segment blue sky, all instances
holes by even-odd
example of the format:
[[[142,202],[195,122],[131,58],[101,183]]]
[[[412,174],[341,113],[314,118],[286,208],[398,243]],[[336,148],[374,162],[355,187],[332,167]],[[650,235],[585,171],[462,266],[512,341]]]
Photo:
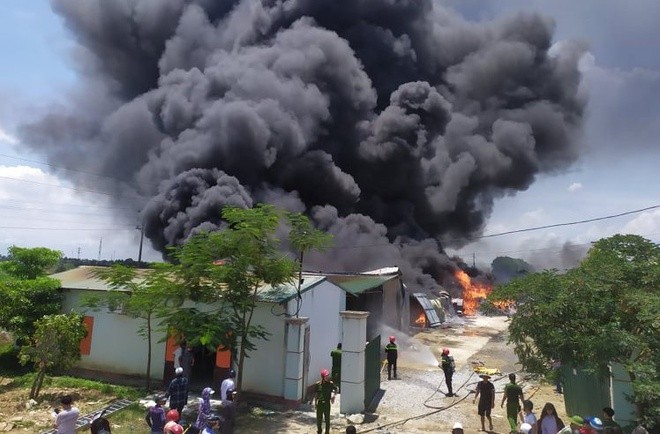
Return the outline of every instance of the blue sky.
[[[589,95],[588,113],[582,140],[585,151],[579,161],[567,172],[540,177],[528,190],[498,201],[484,233],[488,234],[524,228],[604,216],[660,204],[660,145],[660,27],[660,3],[648,0],[631,3],[608,1],[555,2],[514,0],[493,2],[456,0],[443,2],[473,20],[489,19],[524,8],[540,11],[554,18],[557,27],[556,42],[569,38],[584,41],[590,49],[582,60],[583,88]],[[59,17],[52,12],[47,0],[3,0],[0,4],[0,52],[4,54],[0,69],[0,204],[0,253],[9,245],[34,246],[41,245],[61,250],[67,255],[97,258],[100,244],[103,258],[136,257],[139,234],[132,225],[114,220],[102,197],[73,190],[71,185],[49,172],[41,156],[27,153],[15,137],[16,125],[27,120],[46,103],[65,99],[77,79],[71,60],[74,44]],[[634,232],[660,242],[660,208],[644,213],[593,223],[479,240],[453,251],[471,262],[473,256],[479,264],[487,264],[498,255],[523,257],[539,267],[563,267],[574,252],[578,254],[593,240],[619,232]],[[143,254],[146,259],[156,259],[160,256],[147,246]]]

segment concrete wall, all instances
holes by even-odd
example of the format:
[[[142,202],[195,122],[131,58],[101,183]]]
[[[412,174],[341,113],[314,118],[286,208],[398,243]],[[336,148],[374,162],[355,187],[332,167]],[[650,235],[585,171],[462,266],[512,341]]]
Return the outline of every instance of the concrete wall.
[[[310,334],[310,359],[308,385],[320,379],[320,370],[324,368],[330,370],[331,366],[330,353],[342,339],[341,319],[339,312],[345,310],[346,305],[345,292],[340,288],[329,281],[325,280],[310,290],[302,294],[302,304],[299,316],[309,318]],[[288,308],[290,313],[295,313],[296,300],[291,300]]]
[[[636,407],[626,397],[633,397],[634,393],[629,375],[622,365],[618,363],[612,363],[610,366],[611,373],[610,382],[610,396],[611,406],[615,411],[614,419],[622,426],[636,424],[637,420]]]
[[[145,321],[110,312],[104,307],[97,312],[82,307],[82,294],[90,294],[90,291],[74,290],[64,290],[63,312],[75,311],[94,318],[90,354],[81,356],[81,361],[76,365],[81,368],[113,373],[144,376],[146,372],[147,356],[147,340],[136,332]],[[152,343],[151,378],[156,379],[162,379],[165,355],[165,342],[158,342],[164,337],[163,333],[153,332]]]
[[[270,334],[268,341],[260,340],[256,342],[257,350],[250,352],[244,363],[243,385],[243,391],[264,394],[274,396],[283,396],[284,390],[284,367],[286,351],[285,334],[285,316],[275,316],[271,311],[272,303],[258,303],[254,313],[252,325],[262,325]],[[282,311],[278,308],[277,313]]]

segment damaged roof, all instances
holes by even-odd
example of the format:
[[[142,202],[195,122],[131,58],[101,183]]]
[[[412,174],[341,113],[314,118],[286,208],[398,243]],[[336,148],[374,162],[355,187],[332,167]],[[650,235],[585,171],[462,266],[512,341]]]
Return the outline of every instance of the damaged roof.
[[[369,290],[377,288],[381,286],[386,282],[397,278],[399,274],[393,275],[335,275],[327,275],[328,280],[335,284],[348,293],[355,295],[361,294]]]

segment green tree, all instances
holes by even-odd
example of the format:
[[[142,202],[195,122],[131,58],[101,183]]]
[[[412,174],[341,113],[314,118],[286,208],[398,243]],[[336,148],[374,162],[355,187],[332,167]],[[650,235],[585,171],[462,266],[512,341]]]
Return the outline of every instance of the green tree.
[[[67,369],[73,366],[80,358],[80,342],[86,335],[87,331],[82,322],[82,316],[75,314],[58,314],[45,316],[35,322],[35,331],[30,340],[30,344],[22,346],[19,355],[20,360],[22,364],[33,363],[37,371],[30,392],[30,398],[37,399],[46,373],[58,369]]]
[[[171,270],[167,265],[153,264],[150,270],[132,268],[121,264],[116,264],[108,268],[100,268],[95,271],[95,275],[107,282],[111,290],[105,293],[87,296],[83,301],[83,305],[94,310],[98,310],[103,307],[142,320],[137,333],[147,341],[146,389],[151,390],[151,370],[153,339],[153,334],[156,329],[165,327],[157,322],[158,318],[166,317],[169,311],[182,303],[184,298],[179,294],[171,274]]]
[[[276,286],[294,281],[296,274],[300,272],[300,264],[283,250],[281,241],[275,234],[287,222],[290,236],[288,241],[298,253],[328,245],[328,237],[311,226],[303,215],[286,213],[269,205],[259,205],[251,209],[227,207],[222,210],[222,218],[228,225],[218,232],[196,234],[184,245],[172,252],[177,264],[177,282],[188,291],[191,298],[219,306],[215,312],[178,313],[169,321],[191,341],[204,344],[212,348],[221,345],[238,350],[237,362],[238,368],[237,389],[241,389],[244,362],[249,353],[256,349],[255,342],[261,339],[267,339],[269,334],[263,327],[252,323],[253,315],[258,299],[258,289],[264,285]],[[202,322],[207,324],[200,329]]]
[[[0,262],[0,316],[0,328],[12,332],[17,342],[24,342],[33,334],[35,321],[46,315],[57,313],[61,307],[61,295],[58,291],[61,282],[46,276],[47,272],[56,265],[61,257],[61,252],[44,248],[22,248],[11,245],[7,260]]]
[[[497,282],[502,283],[507,283],[513,278],[533,272],[534,270],[532,266],[523,260],[518,258],[513,258],[506,256],[499,256],[494,259],[491,264],[491,270]]]
[[[551,358],[559,358],[563,364],[587,368],[595,372],[605,372],[608,362],[618,362],[627,370],[633,385],[634,401],[640,416],[651,422],[660,419],[660,246],[636,235],[616,235],[595,243],[580,266],[563,274],[553,271],[546,271],[525,276],[495,289],[489,298],[493,300],[514,300],[517,304],[517,313],[513,316],[509,329],[509,337],[524,368],[530,372],[545,373],[547,368],[546,361]]]
[[[8,275],[18,279],[29,280],[33,280],[44,276],[53,269],[59,262],[62,256],[61,252],[42,247],[32,248],[23,248],[15,246],[10,246],[8,250],[9,255],[7,261],[0,262],[0,270]]]

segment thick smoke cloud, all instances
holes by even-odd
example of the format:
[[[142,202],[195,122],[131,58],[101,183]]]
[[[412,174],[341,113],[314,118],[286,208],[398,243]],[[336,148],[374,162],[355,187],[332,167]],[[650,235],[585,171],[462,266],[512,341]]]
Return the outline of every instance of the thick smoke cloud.
[[[140,210],[148,237],[157,249],[183,242],[192,232],[220,226],[219,209],[226,204],[249,206],[262,200],[309,214],[318,226],[336,235],[336,246],[329,254],[312,256],[310,265],[330,269],[360,269],[391,264],[402,266],[409,282],[419,287],[433,286],[454,265],[442,252],[442,244],[458,246],[481,232],[497,198],[528,188],[539,173],[562,170],[579,156],[575,138],[579,132],[584,104],[577,91],[580,80],[577,64],[583,48],[567,42],[551,52],[553,23],[535,14],[520,14],[489,23],[469,23],[430,0],[268,0],[258,1],[167,0],[51,0],[78,42],[76,57],[82,81],[69,106],[57,108],[22,129],[22,141],[45,154],[53,165],[75,166],[109,178],[74,177],[80,185],[108,188]]]

